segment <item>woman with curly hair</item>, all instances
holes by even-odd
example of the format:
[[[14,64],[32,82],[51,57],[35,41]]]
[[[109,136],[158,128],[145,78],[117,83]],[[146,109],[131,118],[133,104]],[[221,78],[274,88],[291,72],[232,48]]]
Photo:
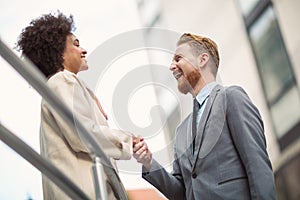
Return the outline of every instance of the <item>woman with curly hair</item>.
[[[93,92],[87,88],[85,84],[78,78],[77,74],[83,67],[87,68],[85,56],[87,52],[80,46],[79,41],[73,33],[74,27],[72,16],[67,17],[63,14],[59,12],[56,14],[50,14],[44,15],[32,21],[29,26],[24,29],[20,35],[17,45],[24,55],[28,57],[48,79],[47,84],[71,111],[76,118],[80,121],[87,130],[97,138],[99,144],[107,155],[113,162],[117,159],[130,159],[131,154],[133,134],[109,128],[107,123],[105,114]],[[70,128],[66,123],[50,106],[45,100],[42,100],[41,107],[40,150],[41,155],[48,159],[55,165],[87,194],[91,199],[95,199],[95,193],[91,167],[92,167],[92,161],[87,148],[80,136],[76,128]],[[59,188],[43,175],[43,191],[45,200],[51,199],[70,199]],[[109,199],[116,199],[109,183],[106,180],[106,184]]]

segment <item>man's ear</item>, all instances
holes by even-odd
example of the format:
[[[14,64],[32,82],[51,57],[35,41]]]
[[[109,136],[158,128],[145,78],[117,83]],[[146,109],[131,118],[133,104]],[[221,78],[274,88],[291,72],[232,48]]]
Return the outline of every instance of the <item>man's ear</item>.
[[[207,53],[203,53],[199,55],[198,58],[199,63],[201,68],[205,66],[206,66],[206,65],[208,62],[210,58],[208,54]]]

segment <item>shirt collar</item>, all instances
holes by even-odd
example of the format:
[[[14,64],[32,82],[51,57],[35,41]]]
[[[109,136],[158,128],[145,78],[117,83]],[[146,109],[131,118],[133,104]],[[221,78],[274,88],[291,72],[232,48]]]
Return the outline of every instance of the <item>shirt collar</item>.
[[[217,82],[213,81],[215,82],[211,82],[205,85],[201,90],[196,97],[197,100],[200,105],[202,105],[204,102],[208,97],[212,90],[217,84]]]
[[[76,74],[68,70],[64,69],[64,71],[72,75],[77,76]]]

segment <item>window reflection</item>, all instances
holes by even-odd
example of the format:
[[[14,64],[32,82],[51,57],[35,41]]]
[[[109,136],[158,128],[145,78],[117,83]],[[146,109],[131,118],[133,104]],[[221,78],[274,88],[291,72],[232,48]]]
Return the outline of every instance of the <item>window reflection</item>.
[[[239,2],[240,7],[243,15],[246,16],[250,13],[257,3],[258,2],[260,1],[258,0],[238,0]]]
[[[249,29],[249,35],[252,43],[264,89],[269,107],[270,107],[272,117],[274,125],[278,138],[280,138],[292,128],[300,119],[300,101],[299,92],[296,86],[294,75],[280,32],[273,9],[270,5]]]
[[[280,200],[284,200],[289,199],[293,200],[300,199],[300,192],[299,188],[300,182],[299,176],[300,178],[300,169],[299,171],[300,163],[300,155],[296,156],[290,160],[288,164],[284,166],[276,172],[275,177],[276,175],[276,179],[277,199]]]
[[[250,37],[252,41],[257,60],[259,64],[259,68],[263,82],[266,92],[267,98],[270,103],[274,102],[281,92],[293,82],[294,82],[294,77],[291,68],[281,37],[280,33],[277,25],[273,11],[270,6],[261,17],[254,24],[250,29]]]
[[[286,92],[285,96],[284,96],[275,104],[271,107],[271,115],[273,119],[277,133],[279,138],[281,137],[291,129],[300,119],[300,109],[299,111],[300,105],[300,101],[298,89],[294,86]]]

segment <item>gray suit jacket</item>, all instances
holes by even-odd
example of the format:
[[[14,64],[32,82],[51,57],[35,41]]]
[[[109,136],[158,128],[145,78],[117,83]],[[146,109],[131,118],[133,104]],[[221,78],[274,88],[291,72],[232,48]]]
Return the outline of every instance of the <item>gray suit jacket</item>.
[[[276,199],[274,180],[271,164],[266,149],[266,144],[263,125],[260,115],[258,111],[242,88],[235,86],[225,89],[218,84],[212,91],[210,95],[199,125],[197,130],[195,154],[191,155],[191,141],[190,137],[192,116],[190,115],[179,125],[176,131],[176,138],[174,148],[174,152],[173,173],[166,172],[161,165],[154,160],[152,166],[150,173],[143,173],[143,177],[162,192],[169,199],[207,200],[230,199],[244,200],[251,199]]]

